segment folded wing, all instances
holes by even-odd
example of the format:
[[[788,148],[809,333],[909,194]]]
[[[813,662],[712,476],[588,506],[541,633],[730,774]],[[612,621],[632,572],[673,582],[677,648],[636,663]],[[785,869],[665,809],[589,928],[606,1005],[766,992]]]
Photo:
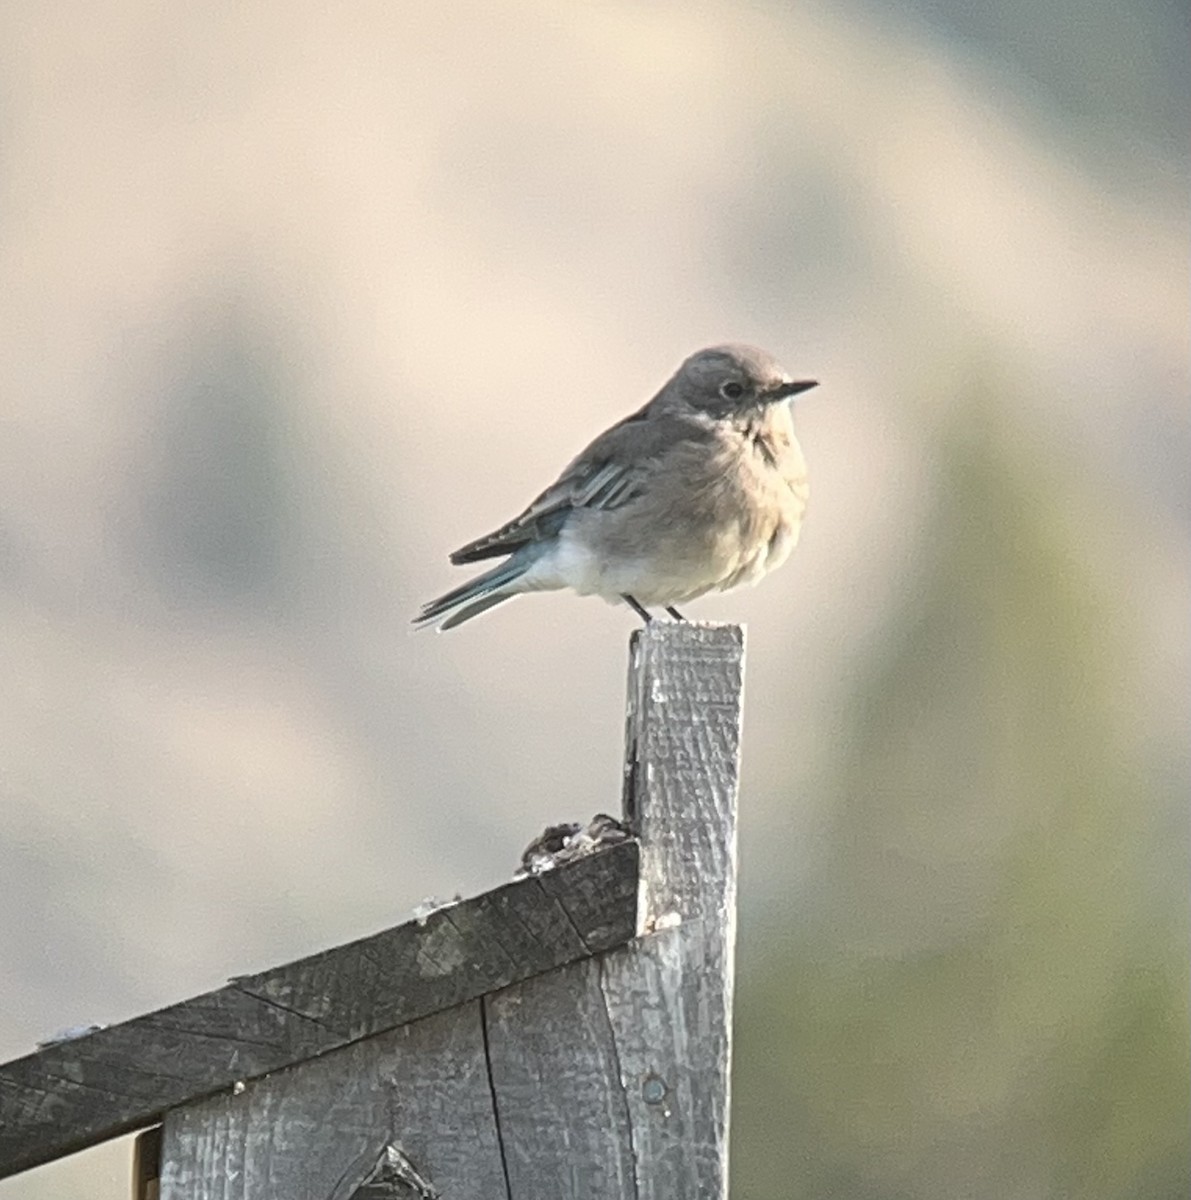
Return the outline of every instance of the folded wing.
[[[543,541],[556,535],[576,508],[613,509],[630,502],[644,491],[646,474],[641,468],[664,449],[689,438],[707,435],[701,423],[680,414],[651,416],[643,409],[610,428],[569,464],[557,481],[544,491],[516,518],[490,533],[463,546],[450,555],[450,562],[459,565],[510,554],[530,543]]]

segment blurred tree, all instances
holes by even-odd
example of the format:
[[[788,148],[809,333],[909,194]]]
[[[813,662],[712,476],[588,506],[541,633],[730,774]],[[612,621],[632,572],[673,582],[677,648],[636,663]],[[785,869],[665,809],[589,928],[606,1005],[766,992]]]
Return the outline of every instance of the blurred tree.
[[[1185,767],[1178,751],[1138,741],[1131,709],[1127,614],[1113,610],[1067,516],[1072,498],[1096,513],[1096,500],[1055,475],[1054,462],[1031,461],[1006,421],[1006,399],[979,387],[937,436],[938,488],[917,587],[855,691],[835,777],[829,852],[801,888],[816,899],[810,910],[789,913],[785,945],[745,943],[739,994],[733,1192],[746,1200],[1058,1197],[1153,1200],[1190,1194],[1189,1147],[1185,786],[1170,786]]]

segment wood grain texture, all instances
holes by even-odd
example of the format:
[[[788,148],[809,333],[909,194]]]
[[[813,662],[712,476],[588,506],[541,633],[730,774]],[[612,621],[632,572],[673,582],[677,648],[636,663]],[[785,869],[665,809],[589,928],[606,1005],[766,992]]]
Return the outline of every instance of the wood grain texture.
[[[663,625],[656,623],[634,636],[630,666],[625,808],[642,845],[639,919],[647,935],[604,958],[602,976],[603,991],[625,1086],[637,1171],[634,1200],[727,1200],[732,1010],[736,927],[737,811],[743,695],[744,633],[736,626]]]
[[[497,1200],[505,1195],[504,1172],[493,1110],[479,1000],[472,1001],[248,1084],[240,1094],[222,1094],[169,1113],[164,1123],[160,1200],[448,1200],[471,1198]]]
[[[378,934],[260,974],[238,978],[221,989],[80,1038],[45,1047],[34,1054],[0,1066],[0,1178],[156,1121],[165,1111],[480,996],[495,989],[621,944],[634,934],[637,902],[637,846],[630,842],[612,846],[539,877],[526,878]]]
[[[685,920],[699,916],[728,917],[736,910],[736,814],[743,693],[744,637],[741,627],[655,623],[634,634],[631,647],[626,723],[625,816],[642,842],[640,919],[643,929],[651,929],[659,918],[672,913]]]
[[[631,1130],[614,1040],[600,983],[601,960],[588,959],[487,997],[484,1002],[492,1084],[504,1151],[511,1198],[617,1197],[634,1196],[634,1165]]]
[[[503,990],[484,1001],[493,1090],[512,1200],[723,1200],[727,1195],[729,1085],[736,885],[736,813],[742,692],[743,636],[740,628],[654,623],[634,636],[630,669],[625,808],[641,839],[641,937],[594,960],[573,964]]]

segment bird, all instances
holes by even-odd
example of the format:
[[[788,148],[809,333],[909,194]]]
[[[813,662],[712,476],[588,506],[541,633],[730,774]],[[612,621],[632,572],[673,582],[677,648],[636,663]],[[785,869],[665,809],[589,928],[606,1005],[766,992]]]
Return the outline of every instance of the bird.
[[[651,400],[594,439],[523,512],[494,531],[464,545],[449,556],[452,564],[465,565],[500,557],[503,561],[423,606],[412,622],[416,628],[452,629],[519,594],[564,589],[628,605],[646,624],[654,619],[651,608],[661,608],[674,621],[686,620],[677,606],[709,593],[756,582],[787,559],[798,539],[808,495],[805,461],[794,432],[790,400],[817,385],[817,380],[795,379],[768,352],[751,345],[733,343],[703,348],[688,357]]]

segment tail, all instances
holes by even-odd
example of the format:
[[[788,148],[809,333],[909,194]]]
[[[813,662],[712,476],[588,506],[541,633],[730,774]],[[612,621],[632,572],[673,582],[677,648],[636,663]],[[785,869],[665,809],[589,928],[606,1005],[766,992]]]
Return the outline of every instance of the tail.
[[[514,586],[530,565],[523,556],[515,555],[506,561],[423,606],[413,623],[416,628],[421,629],[437,624],[441,632],[455,627],[519,593],[520,589]]]

